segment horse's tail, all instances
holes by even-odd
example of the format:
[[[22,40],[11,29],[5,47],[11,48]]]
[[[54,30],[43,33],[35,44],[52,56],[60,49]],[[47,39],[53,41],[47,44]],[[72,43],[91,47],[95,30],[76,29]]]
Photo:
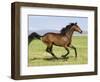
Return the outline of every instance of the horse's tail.
[[[35,32],[31,33],[28,37],[28,44],[34,39],[39,39],[40,40],[42,36]]]

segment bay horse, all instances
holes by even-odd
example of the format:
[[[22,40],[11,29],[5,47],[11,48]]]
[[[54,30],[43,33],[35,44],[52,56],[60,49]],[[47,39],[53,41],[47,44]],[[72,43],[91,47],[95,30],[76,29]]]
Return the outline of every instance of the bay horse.
[[[62,47],[64,47],[67,52],[66,54],[61,56],[61,57],[66,58],[66,57],[69,53],[69,51],[68,47],[72,48],[73,50],[74,48],[75,54],[75,58],[77,58],[77,52],[76,47],[71,44],[72,40],[72,36],[74,32],[75,31],[81,33],[82,33],[82,31],[78,25],[76,24],[78,23],[70,23],[70,24],[60,30],[60,33],[56,33],[50,32],[47,33],[42,36],[41,36],[35,32],[31,33],[28,37],[29,43],[35,38],[40,39],[43,43],[47,45],[46,51],[51,54],[54,58],[58,59],[55,54],[54,54],[52,50],[53,46],[54,45]]]

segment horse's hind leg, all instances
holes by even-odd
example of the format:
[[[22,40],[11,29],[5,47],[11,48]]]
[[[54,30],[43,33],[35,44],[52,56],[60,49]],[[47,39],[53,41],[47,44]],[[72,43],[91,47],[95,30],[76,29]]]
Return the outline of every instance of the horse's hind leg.
[[[65,58],[69,53],[70,52],[68,48],[64,48],[68,51],[67,52],[66,54],[61,56],[61,57]]]
[[[53,45],[49,46],[47,46],[46,51],[51,54],[54,58],[58,59],[54,54],[52,51],[52,49]]]

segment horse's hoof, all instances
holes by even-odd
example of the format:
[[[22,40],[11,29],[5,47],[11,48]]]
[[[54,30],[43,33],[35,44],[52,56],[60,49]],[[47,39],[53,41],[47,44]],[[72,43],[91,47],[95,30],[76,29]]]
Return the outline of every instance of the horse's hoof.
[[[74,58],[77,59],[77,57]]]
[[[58,59],[55,55],[54,59]]]
[[[66,56],[64,55],[60,56],[63,58],[66,58]]]
[[[56,57],[54,58],[58,60],[58,58]]]

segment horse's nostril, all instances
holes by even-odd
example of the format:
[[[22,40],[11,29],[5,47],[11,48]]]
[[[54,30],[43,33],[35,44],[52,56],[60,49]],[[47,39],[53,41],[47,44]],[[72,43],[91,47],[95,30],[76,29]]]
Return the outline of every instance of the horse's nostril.
[[[82,33],[82,31],[79,32]]]

